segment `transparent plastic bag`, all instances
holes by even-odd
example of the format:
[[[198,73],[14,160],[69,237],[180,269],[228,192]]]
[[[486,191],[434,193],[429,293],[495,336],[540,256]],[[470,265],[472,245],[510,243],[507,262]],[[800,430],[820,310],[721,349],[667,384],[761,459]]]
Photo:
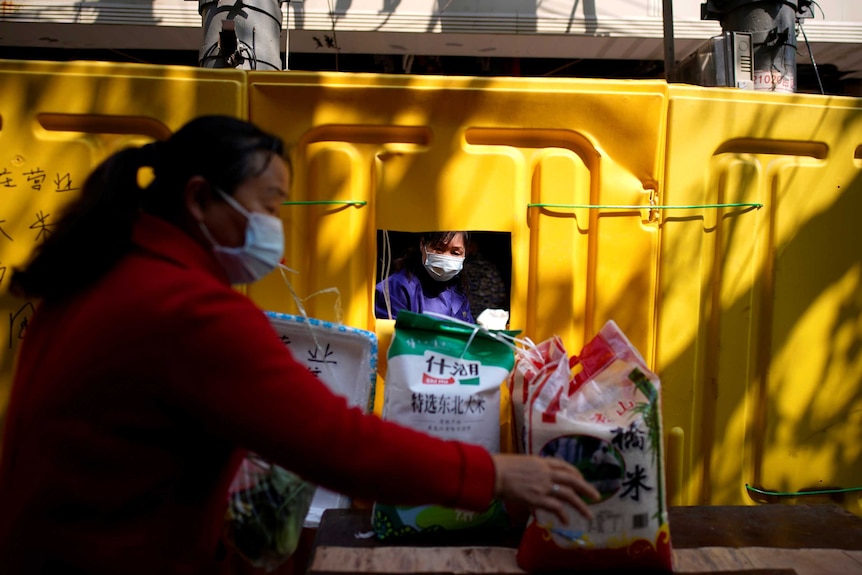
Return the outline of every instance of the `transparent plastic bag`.
[[[271,571],[283,563],[295,552],[302,532],[304,520],[309,510],[316,486],[305,481],[296,475],[276,465],[270,463],[256,454],[251,453],[246,456],[235,476],[230,488],[224,529],[226,542],[233,548],[252,566]]]

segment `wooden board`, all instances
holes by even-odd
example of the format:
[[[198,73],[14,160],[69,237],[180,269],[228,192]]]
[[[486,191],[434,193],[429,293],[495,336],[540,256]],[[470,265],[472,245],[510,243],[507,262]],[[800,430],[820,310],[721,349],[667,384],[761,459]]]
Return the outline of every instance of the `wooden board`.
[[[685,507],[671,508],[669,512],[675,573],[683,574],[760,575],[862,575],[862,519],[835,505],[776,505],[772,506]],[[516,563],[517,536],[509,535],[489,543],[487,534],[471,535],[448,533],[441,539],[426,538],[383,545],[369,535],[370,521],[368,510],[332,510],[325,513],[318,533],[308,571],[309,575],[340,575],[351,573],[390,575],[395,573],[424,575],[461,574],[507,575],[526,573]]]

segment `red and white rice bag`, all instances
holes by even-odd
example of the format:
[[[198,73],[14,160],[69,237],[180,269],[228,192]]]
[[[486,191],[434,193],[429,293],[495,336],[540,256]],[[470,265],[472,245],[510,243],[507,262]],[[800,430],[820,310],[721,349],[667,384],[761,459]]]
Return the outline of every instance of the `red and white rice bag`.
[[[660,381],[647,367],[643,358],[612,320],[584,348],[579,356],[568,357],[558,337],[552,338],[521,356],[511,375],[513,402],[522,405],[524,446],[527,453],[564,459],[579,469],[602,495],[600,501],[588,502],[595,518],[588,521],[573,508],[568,509],[568,524],[563,524],[552,514],[536,510],[530,517],[517,553],[518,565],[527,571],[640,569],[672,572],[670,533],[665,494],[661,414]]]

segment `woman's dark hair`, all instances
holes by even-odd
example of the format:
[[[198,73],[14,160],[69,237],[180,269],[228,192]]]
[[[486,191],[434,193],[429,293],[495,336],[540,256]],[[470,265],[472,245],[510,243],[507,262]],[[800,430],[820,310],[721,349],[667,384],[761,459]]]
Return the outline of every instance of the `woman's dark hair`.
[[[278,137],[265,133],[251,123],[226,116],[203,116],[190,121],[168,139],[115,153],[95,168],[83,185],[81,196],[66,208],[52,233],[36,250],[35,256],[25,268],[15,270],[11,282],[11,292],[18,296],[51,299],[70,295],[91,284],[109,270],[132,247],[132,228],[141,210],[169,221],[178,222],[183,209],[183,190],[190,177],[200,176],[231,195],[242,181],[265,171],[272,154],[261,164],[259,151],[268,151],[283,157],[283,143]],[[146,166],[153,167],[155,178],[143,191],[138,184],[138,170]]]

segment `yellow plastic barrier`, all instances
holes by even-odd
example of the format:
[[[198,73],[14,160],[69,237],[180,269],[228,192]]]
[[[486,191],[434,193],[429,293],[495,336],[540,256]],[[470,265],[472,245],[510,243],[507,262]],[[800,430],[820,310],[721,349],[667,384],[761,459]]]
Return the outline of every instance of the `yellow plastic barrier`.
[[[610,317],[618,321],[641,349],[651,349],[657,228],[650,220],[649,204],[661,178],[666,83],[661,82],[388,76],[357,74],[249,73],[250,119],[285,138],[295,169],[292,204],[286,207],[288,238],[287,264],[300,273],[290,278],[301,297],[335,286],[340,293],[345,323],[374,331],[373,296],[377,267],[376,230],[413,231],[460,229],[511,233],[512,265],[511,327],[537,340],[559,333],[574,352]],[[250,288],[250,294],[266,308],[296,313],[281,277],[273,276]],[[310,314],[333,320],[334,295],[325,293],[306,302]]]
[[[379,271],[377,230],[400,232],[457,229],[511,234],[511,326],[537,342],[557,333],[574,354],[608,318],[616,321],[663,380],[669,502],[676,505],[814,501],[829,497],[858,514],[862,466],[858,431],[862,422],[862,244],[855,238],[855,216],[862,211],[862,99],[701,88],[650,81],[387,76],[358,74],[249,72],[82,63],[0,62],[0,299],[8,339],[0,356],[0,416],[5,409],[12,364],[33,306],[5,294],[11,268],[25,260],[93,166],[116,149],[165,136],[194,116],[215,112],[245,117],[286,140],[295,176],[290,203],[283,208],[291,289],[276,272],[247,290],[264,310],[298,313],[290,289],[303,299],[307,314],[377,332],[382,375],[394,322],[374,319],[373,294]]]
[[[26,330],[35,303],[14,298],[7,293],[13,268],[25,262],[34,248],[50,233],[59,213],[70,200],[76,197],[89,171],[117,149],[164,138],[195,116],[214,113],[246,117],[246,76],[241,72],[204,70],[195,68],[94,63],[65,63],[0,61],[0,223],[0,312],[4,316],[0,365],[0,424],[6,409],[14,359]]]
[[[856,219],[862,211],[862,100],[856,99],[672,86],[670,91],[667,158],[662,205],[692,206],[661,210],[656,368],[663,380],[665,429],[676,428],[675,445],[682,458],[679,504],[742,504],[767,501],[816,502],[832,497],[859,514],[858,488],[862,483],[862,354],[862,242],[858,240]],[[794,495],[802,491],[823,491],[819,497]]]
[[[537,342],[558,333],[574,353],[610,318],[617,320],[642,350],[651,349],[657,230],[649,207],[660,182],[667,86],[662,82],[560,81],[310,73],[249,73],[250,119],[283,137],[290,148],[295,175],[292,202],[286,209],[287,264],[300,273],[289,278],[300,298],[315,295],[303,304],[309,314],[376,331],[381,343],[375,411],[382,410],[386,357],[394,322],[374,319],[373,294],[379,271],[377,230],[413,232],[450,229],[508,232],[511,236],[511,326]],[[265,308],[296,313],[289,291],[276,274],[249,288],[249,294]],[[338,290],[344,316],[336,318],[335,297],[328,289]]]

